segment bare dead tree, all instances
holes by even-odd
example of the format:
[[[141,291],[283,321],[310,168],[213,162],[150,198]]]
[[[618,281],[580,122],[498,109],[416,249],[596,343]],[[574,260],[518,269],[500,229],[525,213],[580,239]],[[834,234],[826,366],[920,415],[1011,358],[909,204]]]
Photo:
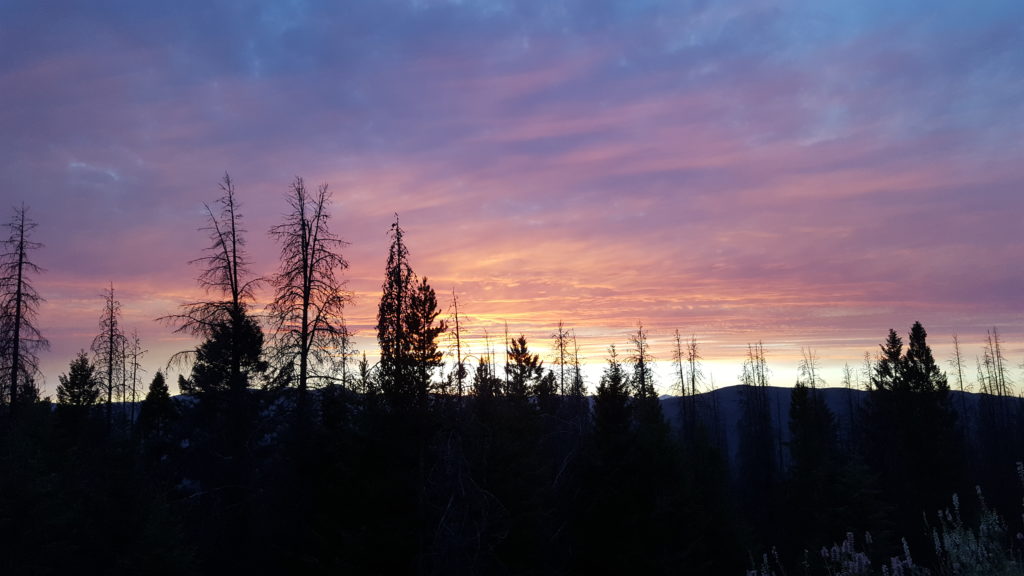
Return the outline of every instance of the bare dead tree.
[[[32,383],[38,372],[38,352],[48,348],[48,342],[42,335],[37,325],[38,309],[43,300],[31,282],[31,276],[43,272],[30,258],[31,251],[41,248],[42,244],[29,239],[37,224],[28,217],[28,208],[23,204],[14,209],[14,213],[7,225],[9,232],[8,238],[0,242],[2,249],[0,256],[0,384],[0,396],[6,396],[13,413],[16,409],[21,393],[32,394],[34,389]]]
[[[130,374],[128,381],[129,385],[126,392],[126,398],[130,403],[130,421],[134,427],[136,403],[138,396],[141,373],[145,372],[141,365],[140,359],[149,351],[143,349],[139,335],[137,330],[133,330],[130,337],[126,338],[127,346],[127,351],[125,364],[126,368],[125,372],[126,376]]]
[[[241,226],[242,216],[239,210],[234,183],[226,173],[220,185],[222,194],[217,203],[219,211],[204,203],[208,224],[200,229],[208,234],[211,244],[205,251],[205,255],[189,262],[202,268],[197,281],[211,299],[186,303],[181,306],[181,313],[159,318],[163,321],[175,326],[175,331],[207,339],[218,338],[226,343],[225,358],[217,359],[227,364],[226,384],[228,389],[236,392],[248,387],[248,369],[261,370],[259,357],[262,349],[262,334],[248,313],[254,298],[253,290],[260,281],[250,273],[245,247],[244,230]],[[198,357],[201,349],[175,353],[171,363]]]
[[[569,349],[570,331],[566,329],[563,321],[559,320],[556,331],[552,336],[555,342],[555,351],[556,357],[555,362],[559,368],[559,384],[558,395],[565,395],[569,392],[569,388],[566,384],[566,366],[569,362]]]
[[[465,364],[465,358],[462,351],[461,334],[461,327],[457,295],[453,287],[452,294],[452,305],[453,315],[452,315],[454,330],[451,334],[455,345],[456,361],[452,377],[456,384],[455,391],[457,397],[462,397],[465,392],[465,380],[468,374]]]
[[[582,402],[585,401],[585,383],[583,379],[581,366],[580,351],[575,331],[574,329],[570,331],[573,350],[573,370],[572,374],[573,378],[572,385],[570,389],[570,395]]]
[[[817,356],[813,349],[807,348],[801,348],[801,360],[798,366],[798,371],[800,375],[800,379],[805,386],[813,389],[826,383],[819,373],[819,361]]]
[[[127,341],[120,327],[121,304],[115,297],[114,285],[111,283],[108,289],[103,292],[104,305],[99,324],[100,331],[94,338],[91,344],[91,349],[95,357],[95,364],[104,370],[105,377],[104,386],[106,394],[106,409],[108,426],[112,424],[112,409],[115,393],[124,380],[125,370],[125,349]],[[123,387],[121,393],[116,395],[123,399]]]
[[[271,281],[275,289],[275,296],[268,310],[274,333],[275,359],[279,367],[286,366],[291,370],[297,367],[298,375],[297,387],[301,394],[306,391],[311,380],[325,381],[332,378],[341,357],[344,362],[348,337],[343,314],[345,305],[351,301],[351,293],[345,289],[345,281],[339,276],[349,265],[340,252],[347,244],[329,229],[331,196],[327,184],[320,185],[314,194],[306,189],[303,179],[297,177],[290,187],[287,196],[289,211],[282,223],[271,228],[270,234],[281,246],[280,269]]]
[[[630,334],[629,339],[632,350],[629,359],[633,365],[633,372],[632,381],[634,398],[657,398],[654,382],[652,366],[653,359],[647,339],[647,332],[639,321],[635,333]]]

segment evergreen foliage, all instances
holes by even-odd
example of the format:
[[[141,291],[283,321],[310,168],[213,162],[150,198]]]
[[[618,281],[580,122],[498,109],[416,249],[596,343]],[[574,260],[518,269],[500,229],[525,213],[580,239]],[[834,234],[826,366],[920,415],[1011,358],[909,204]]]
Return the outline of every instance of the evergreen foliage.
[[[154,434],[158,436],[163,435],[169,423],[177,414],[177,409],[171,397],[162,372],[158,371],[151,382],[146,396],[142,404],[139,419],[140,427],[144,434]]]
[[[84,351],[80,351],[76,358],[71,362],[68,373],[59,376],[59,384],[57,390],[58,403],[65,406],[80,407],[86,407],[94,405],[98,400],[100,392],[100,383],[96,374],[95,368]]]

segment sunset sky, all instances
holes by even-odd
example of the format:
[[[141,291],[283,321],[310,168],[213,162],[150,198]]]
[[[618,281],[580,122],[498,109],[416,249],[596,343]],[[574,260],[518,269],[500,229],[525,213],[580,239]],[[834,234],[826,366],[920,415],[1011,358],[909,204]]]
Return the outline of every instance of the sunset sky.
[[[47,272],[34,280],[45,299],[38,325],[53,345],[42,357],[47,394],[73,357],[97,333],[104,286],[112,281],[124,311],[123,326],[141,333],[150,374],[175,351],[196,345],[153,320],[200,296],[190,261],[206,247],[202,203],[216,201],[218,181],[227,170],[237,183],[255,273],[272,274],[279,251],[265,233],[286,211],[284,195],[296,175],[334,190],[333,229],[347,241],[348,283],[356,298],[346,315],[359,349],[375,354],[375,316],[393,213],[400,213],[416,273],[427,276],[446,305],[454,288],[471,337],[489,331],[499,349],[503,325],[545,349],[559,318],[576,331],[588,362],[601,363],[608,343],[626,347],[627,334],[642,320],[660,360],[669,360],[672,331],[697,335],[717,386],[735,384],[746,343],[763,340],[775,385],[791,385],[802,346],[815,349],[829,385],[839,385],[839,366],[876,350],[890,326],[905,335],[915,320],[923,322],[940,362],[947,361],[954,331],[964,344],[970,375],[986,329],[998,326],[1015,367],[1024,356],[1024,1],[744,2],[623,1],[103,2],[0,1],[0,210],[26,202],[44,247],[34,257]],[[664,370],[658,386],[666,393],[673,383]]]

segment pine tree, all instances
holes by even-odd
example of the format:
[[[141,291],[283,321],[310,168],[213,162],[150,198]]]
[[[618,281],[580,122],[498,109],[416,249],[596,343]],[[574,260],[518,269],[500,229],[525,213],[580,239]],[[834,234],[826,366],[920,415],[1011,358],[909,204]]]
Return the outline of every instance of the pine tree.
[[[94,405],[99,398],[101,385],[96,375],[95,368],[83,349],[70,364],[69,372],[65,375],[61,374],[58,378],[60,383],[57,389],[57,398],[60,405],[75,407],[86,407]]]
[[[505,367],[508,380],[505,396],[515,401],[524,401],[535,393],[535,387],[543,375],[543,364],[538,355],[530,353],[524,334],[517,338],[509,340],[507,352],[510,363]]]
[[[250,378],[267,370],[267,363],[262,359],[263,333],[256,321],[242,309],[238,309],[239,317],[231,319],[229,323],[212,325],[206,339],[196,348],[190,381],[192,392],[208,396],[230,393],[236,394],[250,386]]]
[[[817,360],[812,351],[803,351],[799,378],[791,392],[789,420],[790,440],[789,444],[790,460],[787,482],[787,519],[791,524],[786,531],[793,553],[807,546],[819,547],[829,543],[830,535],[850,529],[847,518],[842,514],[844,501],[849,495],[843,493],[841,463],[839,459],[838,426],[834,415],[825,402],[817,387],[823,382],[817,371]]]
[[[408,261],[408,250],[404,243],[404,234],[397,217],[390,230],[392,242],[386,267],[382,296],[378,308],[377,336],[381,351],[379,378],[383,393],[393,408],[425,408],[434,370],[441,365],[443,357],[437,346],[437,340],[447,328],[446,322],[437,320],[440,312],[437,306],[436,294],[425,278],[418,281]]]
[[[176,416],[177,412],[162,372],[157,371],[149,387],[148,393],[142,403],[139,419],[140,428],[146,434],[154,434],[158,436],[162,436],[169,421]]]
[[[382,296],[378,308],[377,337],[380,348],[379,379],[382,390],[389,403],[395,406],[414,401],[413,370],[411,359],[410,341],[406,334],[408,305],[413,284],[413,273],[408,261],[408,251],[404,243],[404,235],[397,216],[390,230],[391,242],[385,273]]]
[[[415,393],[419,403],[425,403],[427,395],[430,389],[434,371],[443,364],[443,353],[438,346],[438,339],[447,329],[446,321],[438,320],[440,312],[434,290],[429,284],[427,278],[423,277],[411,290],[407,309],[405,333],[409,340],[410,364],[415,386]]]
[[[609,442],[613,439],[623,439],[630,428],[632,419],[631,412],[629,386],[629,378],[618,358],[615,346],[609,346],[607,363],[598,386],[593,408],[595,432],[599,442]]]
[[[949,403],[947,377],[938,369],[926,340],[927,334],[920,322],[915,322],[911,329],[906,350],[895,330],[891,330],[873,367],[866,419],[868,462],[878,476],[889,501],[898,511],[895,515],[897,532],[907,533],[912,545],[927,546],[926,541],[914,537],[922,513],[940,506],[951,492],[960,489],[963,478],[963,454],[956,428],[955,416]]]

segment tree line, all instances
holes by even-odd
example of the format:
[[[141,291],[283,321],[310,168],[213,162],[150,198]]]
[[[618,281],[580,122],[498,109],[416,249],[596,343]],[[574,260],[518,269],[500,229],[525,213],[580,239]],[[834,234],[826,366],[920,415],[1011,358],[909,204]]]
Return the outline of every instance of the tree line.
[[[623,349],[610,345],[594,395],[587,395],[575,333],[560,322],[553,336],[554,362],[548,368],[523,335],[503,337],[500,351],[464,355],[457,298],[445,319],[427,277],[416,275],[398,216],[391,226],[376,327],[380,361],[372,366],[364,353],[351,369],[352,345],[345,323],[344,241],[330,229],[331,196],[325,184],[312,191],[298,177],[286,191],[287,217],[269,231],[280,247],[279,270],[269,278],[258,278],[249,267],[245,230],[234,180],[225,175],[216,204],[205,205],[208,248],[195,260],[204,297],[160,319],[200,343],[172,359],[190,370],[177,381],[182,396],[171,397],[163,371],[155,373],[141,402],[140,359],[145,353],[136,334],[125,334],[113,285],[106,289],[98,334],[59,377],[56,407],[38,397],[38,353],[48,345],[37,325],[42,298],[33,288],[33,222],[23,206],[15,210],[0,262],[0,378],[4,403],[0,480],[0,569],[3,573],[285,573],[552,574],[632,572],[643,573],[838,572],[851,561],[869,574],[873,565],[942,572],[965,552],[950,545],[974,518],[988,527],[987,568],[1013,560],[1016,520],[994,520],[989,503],[1012,514],[1021,503],[1014,462],[1024,460],[1023,409],[1012,393],[999,335],[991,331],[978,367],[979,396],[955,395],[930,350],[924,326],[914,323],[905,342],[894,329],[865,364],[863,393],[854,390],[853,370],[844,371],[845,409],[827,402],[814,351],[805,350],[784,423],[762,344],[750,345],[738,387],[741,410],[736,428],[727,428],[715,394],[707,393],[699,342],[676,333],[672,360],[679,401],[668,405],[657,396],[647,330],[639,323]],[[986,486],[987,501],[955,503],[957,518],[934,515],[975,483]],[[255,310],[255,290],[264,283],[275,295],[262,315]],[[445,372],[441,338],[452,336],[455,361]],[[951,373],[963,390],[963,363],[957,342]]]

